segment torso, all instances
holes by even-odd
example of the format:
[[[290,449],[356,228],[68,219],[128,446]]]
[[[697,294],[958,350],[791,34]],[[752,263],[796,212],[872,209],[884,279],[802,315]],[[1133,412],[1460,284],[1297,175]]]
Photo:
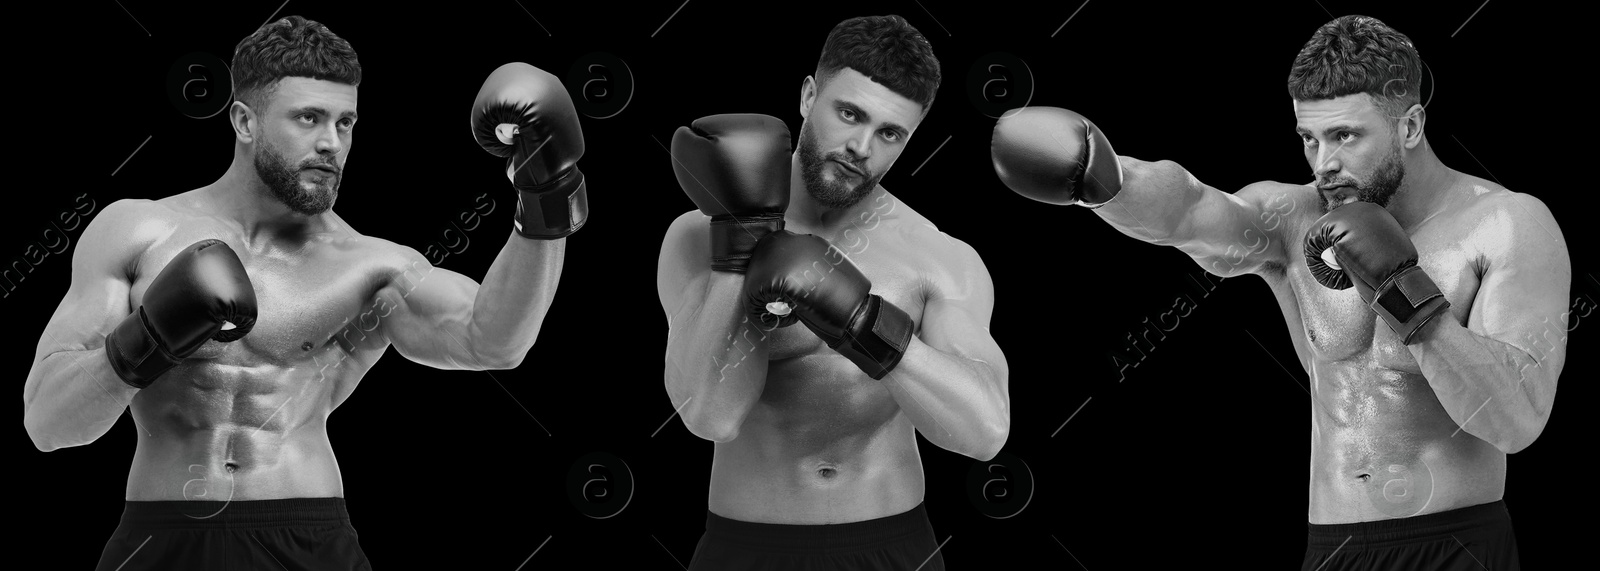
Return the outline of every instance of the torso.
[[[761,397],[746,418],[736,439],[716,445],[709,508],[718,515],[744,521],[797,524],[825,524],[867,520],[902,513],[923,501],[924,480],[913,427],[881,380],[876,382],[800,324],[770,333],[768,374]],[[791,219],[787,229],[797,233],[813,233],[829,240],[872,282],[872,292],[906,311],[920,327],[924,305],[950,278],[951,266],[941,253],[952,250],[948,238],[925,219],[885,192],[865,198],[862,216],[844,228],[826,231],[796,226]]]
[[[149,284],[178,252],[201,239],[222,239],[237,253],[249,275],[259,303],[256,324],[246,337],[228,344],[211,341],[136,396],[130,407],[138,428],[138,445],[127,485],[127,500],[243,500],[300,497],[342,497],[342,483],[326,429],[326,418],[350,393],[389,344],[374,332],[373,298],[376,291],[404,267],[394,244],[359,235],[338,220],[338,230],[293,241],[247,246],[237,226],[205,211],[185,193],[147,205],[135,239],[150,239],[148,246],[131,264],[130,308],[137,308]]]
[[[1309,271],[1296,239],[1289,239],[1289,264],[1279,272],[1262,272],[1278,299],[1302,362],[1310,362],[1312,405],[1312,446],[1309,521],[1315,524],[1346,523],[1422,515],[1497,501],[1503,495],[1507,457],[1492,445],[1459,429],[1439,402],[1410,351],[1361,299],[1355,288],[1334,291],[1319,284]],[[1420,224],[1409,236],[1419,252],[1419,263],[1451,303],[1450,318],[1465,326],[1485,268],[1481,246],[1489,239],[1474,212],[1478,196],[1505,190],[1479,179],[1469,179],[1462,200]],[[1283,236],[1300,237],[1322,215],[1314,190],[1302,186],[1305,195]]]

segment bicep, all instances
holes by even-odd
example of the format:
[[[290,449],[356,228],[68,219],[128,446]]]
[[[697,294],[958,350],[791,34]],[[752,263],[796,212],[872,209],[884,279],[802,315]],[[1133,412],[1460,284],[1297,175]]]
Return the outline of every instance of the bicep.
[[[29,375],[27,392],[35,390],[41,363],[52,354],[64,351],[80,351],[98,349],[104,345],[104,336],[132,311],[129,299],[131,287],[130,261],[144,242],[130,234],[129,221],[136,218],[133,205],[123,200],[109,206],[86,227],[72,255],[70,285],[44,329],[36,348],[33,371]]]
[[[393,276],[375,295],[371,307],[365,308],[359,318],[363,321],[379,321],[384,337],[404,356],[416,362],[439,368],[474,368],[477,364],[460,362],[450,356],[470,354],[468,334],[479,284],[470,278],[450,270],[433,266],[415,252],[409,252],[405,268]]]
[[[1513,204],[1490,217],[1482,227],[1493,234],[1487,242],[1492,245],[1485,254],[1486,264],[1468,321],[1468,329],[1477,334],[1509,344],[1527,353],[1544,366],[1550,358],[1555,371],[1559,371],[1564,358],[1567,328],[1566,312],[1571,279],[1570,261],[1565,243],[1555,222],[1543,205],[1525,195],[1512,199],[1521,204]]]
[[[1295,211],[1304,208],[1303,200],[1295,195],[1293,186],[1267,182],[1252,184],[1234,193],[1228,193],[1202,183],[1176,163],[1165,161],[1153,163],[1126,159],[1125,173],[1134,189],[1143,189],[1143,205],[1130,204],[1128,209],[1147,213],[1134,219],[1136,224],[1148,224],[1150,243],[1175,247],[1183,251],[1208,272],[1225,277],[1255,272],[1272,265],[1282,265],[1293,248],[1287,247],[1285,238],[1288,222]],[[1099,210],[1111,208],[1118,204],[1115,200]]]
[[[1008,366],[1002,351],[989,331],[994,304],[993,283],[987,269],[975,253],[970,253],[960,270],[953,273],[957,282],[944,287],[926,300],[918,337],[930,347],[942,352],[989,365],[1003,379],[1007,376]]]

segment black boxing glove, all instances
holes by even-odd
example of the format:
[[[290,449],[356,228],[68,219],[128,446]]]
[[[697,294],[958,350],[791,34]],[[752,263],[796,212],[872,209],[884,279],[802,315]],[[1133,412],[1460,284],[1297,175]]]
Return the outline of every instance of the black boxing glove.
[[[712,218],[710,230],[713,271],[744,272],[757,242],[766,235],[784,228],[784,215],[790,200],[789,189],[792,151],[789,131],[783,121],[771,116],[755,114],[726,114],[704,117],[676,130],[671,145],[674,172],[682,188],[702,212]]]
[[[495,69],[480,89],[473,106],[471,125],[475,139],[488,153],[507,158],[506,173],[520,194],[514,221],[516,232],[525,237],[535,239],[556,239],[571,235],[583,226],[588,216],[585,178],[575,164],[584,153],[584,141],[576,111],[568,93],[555,76],[524,63],[509,63]]]
[[[245,336],[253,327],[258,312],[255,292],[241,261],[227,243],[210,238],[196,243],[176,255],[152,281],[143,296],[141,305],[105,337],[105,351],[112,368],[125,383],[140,389],[147,387],[160,375],[191,355],[209,339],[229,343]],[[224,329],[224,323],[230,323],[235,327]]]
[[[797,320],[875,380],[880,380],[895,368],[908,347],[915,327],[914,321],[906,312],[871,292],[871,282],[837,249],[821,237],[778,231],[767,235],[756,245],[746,275],[744,288],[748,315],[769,326],[784,327]]]
[[[1418,253],[1400,225],[1383,207],[1367,202],[1353,202],[1338,207],[1318,219],[1305,235],[1303,252],[1309,268],[1317,280],[1326,287],[1341,290],[1355,286],[1361,298],[1408,346],[1417,340],[1416,333],[1433,318],[1446,312],[1450,305],[1438,287],[1418,265]]]
[[[1053,204],[1098,207],[1111,200],[1120,190],[1122,182],[1121,166],[1107,138],[1091,121],[1069,110],[1051,107],[1026,107],[1006,113],[997,123],[992,134],[991,155],[995,171],[1004,184],[1018,194],[1039,201]]]

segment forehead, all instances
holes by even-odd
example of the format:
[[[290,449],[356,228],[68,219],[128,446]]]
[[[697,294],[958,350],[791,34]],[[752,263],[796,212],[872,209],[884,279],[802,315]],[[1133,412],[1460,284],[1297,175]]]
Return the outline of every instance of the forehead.
[[[1316,132],[1318,127],[1336,124],[1361,125],[1381,123],[1382,113],[1369,94],[1362,93],[1342,96],[1330,99],[1308,100],[1297,100],[1293,101],[1297,127]]]
[[[817,97],[824,102],[839,100],[855,104],[871,115],[874,122],[891,122],[913,130],[922,118],[923,105],[895,92],[853,69],[846,67],[835,73],[825,84]]]
[[[292,108],[317,107],[325,109],[332,114],[336,115],[342,112],[355,110],[357,101],[357,87],[349,84],[303,77],[284,77],[277,82],[269,107],[283,107]]]

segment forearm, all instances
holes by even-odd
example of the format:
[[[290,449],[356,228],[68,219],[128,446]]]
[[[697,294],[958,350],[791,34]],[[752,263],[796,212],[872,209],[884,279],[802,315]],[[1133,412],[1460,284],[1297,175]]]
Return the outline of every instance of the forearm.
[[[1564,337],[1556,343],[1538,346],[1531,353],[1510,344],[1477,335],[1451,319],[1439,318],[1428,324],[1422,333],[1422,341],[1408,346],[1442,406],[1462,430],[1488,442],[1507,453],[1513,453],[1528,446],[1541,432],[1549,413],[1565,350]]]
[[[103,348],[88,350],[61,351],[48,355],[36,365],[27,384],[28,390],[25,395],[25,427],[36,446],[43,451],[88,444],[107,432],[115,423],[137,393],[137,389],[122,382],[111,369]]]
[[[1128,157],[1118,156],[1123,178],[1121,189],[1113,199],[1094,210],[1095,214],[1124,234],[1143,241],[1159,245],[1171,245],[1181,241],[1185,216],[1202,196],[1203,188],[1185,169],[1170,161],[1148,162]]]
[[[707,440],[725,442],[737,436],[739,426],[761,393],[767,372],[768,332],[746,318],[742,301],[743,274],[713,271],[706,288],[704,302],[671,318],[665,370],[666,387],[673,405],[691,432]]]
[[[515,368],[534,344],[557,291],[564,262],[566,239],[544,240],[529,239],[512,233],[480,284],[474,301],[469,340],[474,353],[484,364],[496,368]]]
[[[1009,399],[1002,373],[988,363],[942,352],[913,337],[898,365],[884,380],[902,410],[907,414],[916,428],[930,441],[944,449],[980,460],[990,459],[1004,446],[1010,427]]]

